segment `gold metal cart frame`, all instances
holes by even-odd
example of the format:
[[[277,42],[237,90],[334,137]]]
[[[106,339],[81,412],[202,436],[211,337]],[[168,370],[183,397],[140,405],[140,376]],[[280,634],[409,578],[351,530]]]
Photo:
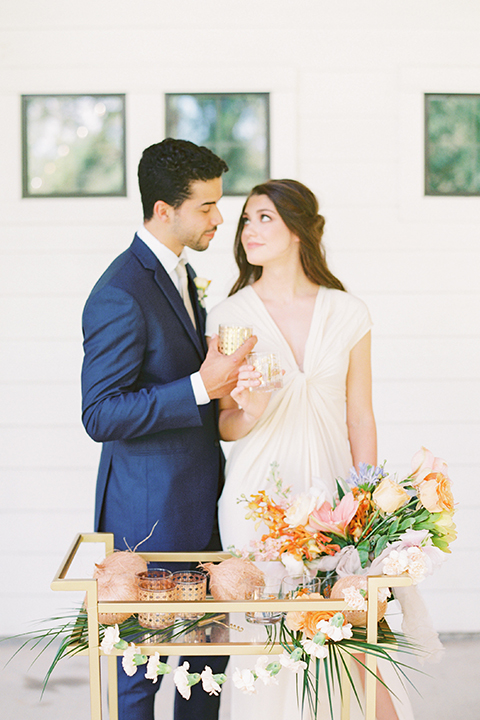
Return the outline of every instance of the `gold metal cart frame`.
[[[67,573],[82,543],[104,543],[106,556],[114,552],[114,536],[110,533],[80,533],[75,538],[51,584],[51,588],[56,591],[85,591],[88,628],[88,649],[78,653],[88,655],[90,680],[91,720],[102,720],[100,657],[103,653],[99,643],[99,613],[175,612],[191,610],[192,602],[157,602],[151,601],[122,602],[116,601],[98,602],[97,589],[97,580],[90,578],[66,578]],[[152,655],[157,651],[166,656],[197,655],[245,655],[280,654],[284,651],[281,645],[249,642],[199,644],[162,642],[158,644],[139,645],[141,654]],[[195,602],[195,611],[210,613],[246,612],[252,609],[252,604],[259,610],[265,611],[298,609],[297,600],[218,601],[208,599],[202,602]],[[367,643],[377,643],[377,589],[384,587],[410,586],[412,580],[406,576],[391,577],[371,575],[368,579],[368,598],[374,598],[376,602],[367,601]],[[228,553],[217,552],[163,553],[139,552],[146,561],[177,562],[187,562],[200,561],[217,562],[232,556]],[[367,654],[365,664],[370,672],[365,672],[365,720],[375,720],[376,710],[376,682],[377,657]],[[122,651],[114,650],[114,654],[108,655],[108,703],[110,720],[118,720],[117,681],[117,670],[116,655],[121,655]],[[327,610],[343,611],[346,605],[344,601],[334,600],[303,600],[301,604],[302,611]],[[350,686],[345,669],[342,667],[342,686],[343,690],[341,720],[350,720]],[[347,668],[350,659],[346,656]]]

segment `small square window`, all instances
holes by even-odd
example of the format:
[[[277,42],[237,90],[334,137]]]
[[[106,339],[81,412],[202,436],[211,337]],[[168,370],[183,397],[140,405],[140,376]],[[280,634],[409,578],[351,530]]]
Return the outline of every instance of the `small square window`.
[[[425,195],[480,195],[480,95],[466,94],[425,94]]]
[[[166,94],[166,136],[188,140],[207,147],[223,159],[229,165],[229,171],[223,178],[224,195],[247,195],[253,186],[267,180],[270,174],[269,159],[269,95],[264,93],[207,94]]]
[[[23,194],[24,198],[41,197],[126,196],[125,137],[125,95],[36,95],[22,97]]]

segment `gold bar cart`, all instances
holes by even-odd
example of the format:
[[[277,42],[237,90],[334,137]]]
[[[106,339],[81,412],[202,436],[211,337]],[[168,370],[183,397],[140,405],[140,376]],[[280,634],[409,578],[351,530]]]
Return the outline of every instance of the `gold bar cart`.
[[[102,654],[99,641],[99,613],[150,612],[185,612],[191,610],[192,602],[122,602],[116,601],[98,602],[97,589],[97,580],[90,578],[66,578],[67,574],[82,543],[104,543],[106,557],[114,552],[114,535],[109,533],[79,533],[74,539],[51,584],[51,588],[56,591],[85,591],[88,623],[88,648],[78,654],[88,654],[90,682],[91,720],[102,720],[100,659]],[[185,655],[242,655],[281,654],[284,648],[278,643],[267,643],[267,637],[261,642],[192,643],[184,642],[164,642],[157,644],[138,645],[142,654],[151,655],[158,651],[162,655],[180,656]],[[195,603],[195,611],[207,613],[230,613],[251,611],[253,603],[256,610],[269,611],[298,609],[298,601],[285,599],[246,601],[218,601],[209,599]],[[183,553],[138,552],[147,561],[174,562],[216,562],[232,557],[228,552],[204,552]],[[365,680],[365,720],[375,720],[376,710],[376,679],[377,657],[369,654],[365,662],[367,669]],[[107,657],[108,669],[108,698],[109,720],[118,720],[117,683],[117,670],[116,655],[122,655],[121,651],[116,650]],[[384,587],[410,586],[412,580],[406,576],[369,576],[368,581],[368,598],[377,598],[377,589]],[[338,600],[301,600],[301,611],[330,610],[341,611],[345,609],[345,602]],[[377,602],[367,601],[367,642],[372,644],[378,641],[377,631],[378,627]],[[348,681],[346,670],[342,667],[342,701],[341,720],[350,720],[350,685]]]

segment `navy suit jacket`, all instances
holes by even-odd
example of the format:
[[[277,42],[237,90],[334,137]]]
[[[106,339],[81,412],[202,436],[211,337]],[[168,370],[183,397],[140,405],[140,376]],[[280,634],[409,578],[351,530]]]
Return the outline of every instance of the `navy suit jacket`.
[[[185,551],[205,548],[211,537],[223,475],[223,458],[218,437],[218,415],[216,402],[197,407],[189,376],[199,369],[207,350],[204,334],[206,314],[199,304],[193,281],[194,273],[188,266],[190,293],[199,332],[193,326],[180,295],[158,259],[136,235],[132,245],[111,264],[92,290],[83,313],[84,350],[85,354],[82,372],[82,419],[88,434],[103,445],[97,481],[95,520],[95,528],[115,532],[116,547],[123,546],[121,534],[131,547],[145,538],[158,520],[154,534],[142,550]]]

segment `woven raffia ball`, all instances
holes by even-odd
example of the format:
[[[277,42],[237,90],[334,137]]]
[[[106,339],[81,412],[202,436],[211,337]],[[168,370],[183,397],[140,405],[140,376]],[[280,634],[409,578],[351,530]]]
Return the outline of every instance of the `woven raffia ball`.
[[[208,563],[201,566],[209,573],[210,579],[210,591],[214,599],[219,600],[244,600],[249,598],[253,587],[264,584],[264,574],[252,562],[238,558],[232,557],[218,564]]]
[[[138,597],[137,581],[136,574],[147,570],[147,562],[139,555],[130,551],[116,551],[100,563],[95,565],[93,576],[97,580],[98,596],[98,601],[136,601]],[[123,622],[133,613],[101,613],[99,617],[99,622],[106,625],[112,625]]]
[[[341,577],[334,585],[331,592],[330,599],[345,599],[343,591],[351,587],[360,590],[367,590],[367,580],[366,576],[352,575]],[[364,610],[345,610],[343,613],[348,623],[350,623],[354,626],[366,626],[367,618],[367,612]],[[378,621],[384,617],[387,607],[387,600],[381,601],[379,599],[377,607],[378,615]]]

